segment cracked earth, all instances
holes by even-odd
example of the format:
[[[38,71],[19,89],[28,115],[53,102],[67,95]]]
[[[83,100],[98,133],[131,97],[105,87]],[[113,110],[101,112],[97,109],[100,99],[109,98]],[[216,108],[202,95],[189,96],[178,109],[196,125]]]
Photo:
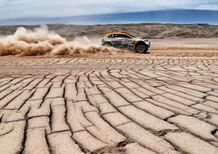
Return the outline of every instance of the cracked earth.
[[[145,55],[135,58],[104,57],[50,58],[38,58],[0,57],[0,154],[16,154],[20,153],[27,154],[110,154],[177,154],[181,153],[188,154],[218,154],[218,58],[197,57],[193,58],[181,57],[158,57]]]

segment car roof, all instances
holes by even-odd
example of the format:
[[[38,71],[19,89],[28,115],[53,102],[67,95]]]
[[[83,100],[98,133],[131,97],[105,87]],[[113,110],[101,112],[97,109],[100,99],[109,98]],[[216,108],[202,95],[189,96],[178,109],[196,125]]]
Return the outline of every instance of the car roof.
[[[109,35],[116,34],[122,34],[127,35],[131,37],[132,37],[132,35],[126,32],[111,32],[113,33],[109,33],[105,34],[105,37],[108,37]]]

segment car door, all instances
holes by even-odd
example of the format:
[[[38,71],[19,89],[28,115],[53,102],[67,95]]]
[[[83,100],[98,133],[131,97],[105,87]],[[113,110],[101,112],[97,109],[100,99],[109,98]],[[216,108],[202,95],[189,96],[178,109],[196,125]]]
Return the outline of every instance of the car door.
[[[131,43],[131,39],[128,35],[122,34],[113,34],[112,39],[111,39],[114,46],[115,47],[122,47],[120,48],[125,47],[129,47],[127,46]]]
[[[122,43],[123,39],[122,41],[122,38],[120,34],[114,34],[113,37],[113,44],[117,47],[121,47]]]
[[[121,46],[126,47],[130,46],[128,45],[131,44],[131,40],[132,42],[131,37],[127,36],[129,35],[122,34],[121,37],[122,38],[121,41]]]

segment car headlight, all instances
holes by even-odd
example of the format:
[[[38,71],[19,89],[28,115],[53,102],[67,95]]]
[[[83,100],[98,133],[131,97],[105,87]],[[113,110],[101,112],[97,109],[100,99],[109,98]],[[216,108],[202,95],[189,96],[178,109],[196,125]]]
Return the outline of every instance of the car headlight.
[[[150,48],[151,43],[152,42],[148,41],[146,43]]]

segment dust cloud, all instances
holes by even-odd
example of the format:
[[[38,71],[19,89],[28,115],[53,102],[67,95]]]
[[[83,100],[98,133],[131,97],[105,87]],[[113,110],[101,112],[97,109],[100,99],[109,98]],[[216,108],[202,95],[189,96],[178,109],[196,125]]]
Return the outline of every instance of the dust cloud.
[[[120,50],[112,48],[104,47],[101,46],[100,41],[94,38],[90,39],[84,36],[85,37],[76,37],[73,41],[69,42],[64,38],[54,32],[48,30],[48,27],[45,25],[41,25],[40,27],[36,28],[33,30],[29,30],[22,27],[18,28],[16,32],[12,35],[6,36],[0,36],[0,56],[11,55],[27,56],[44,55],[72,55],[76,54],[99,53],[105,53],[112,54],[118,52],[120,52]]]

